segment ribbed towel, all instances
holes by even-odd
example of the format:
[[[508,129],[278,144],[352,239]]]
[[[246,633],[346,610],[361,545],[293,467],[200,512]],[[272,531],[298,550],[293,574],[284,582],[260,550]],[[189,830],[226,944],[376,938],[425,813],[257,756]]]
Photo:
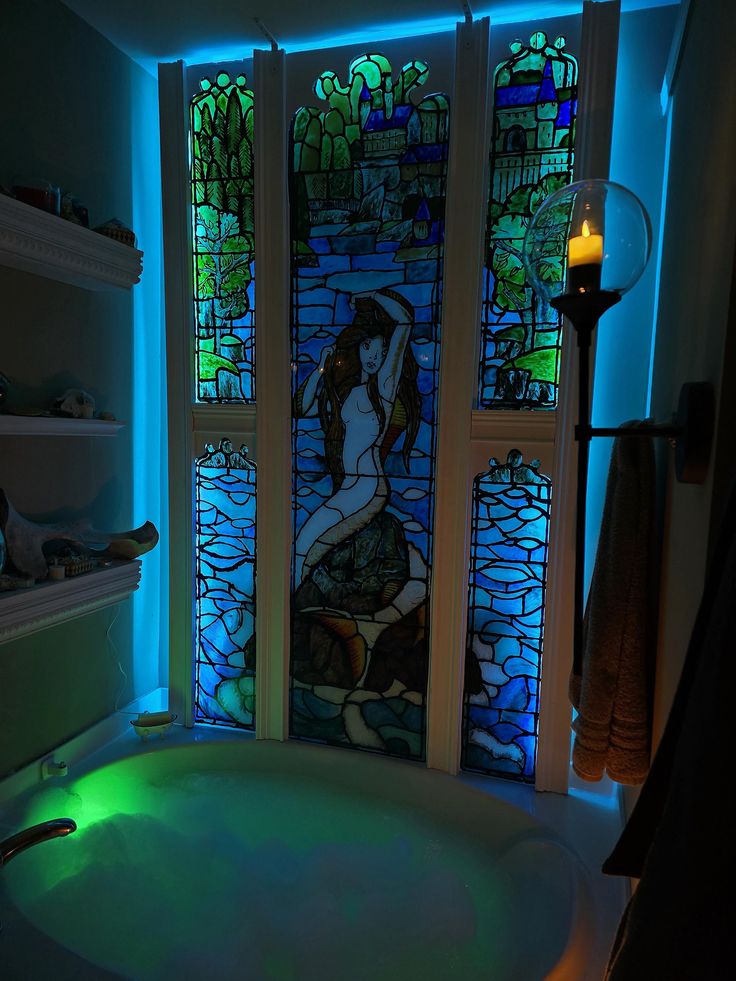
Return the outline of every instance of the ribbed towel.
[[[599,781],[605,771],[618,783],[637,784],[644,780],[649,769],[650,733],[648,678],[653,651],[654,569],[652,558],[655,503],[655,462],[651,437],[617,437],[614,442],[608,477],[602,522],[584,624],[582,675],[570,675],[570,698],[578,713],[574,723],[573,768],[585,780]]]

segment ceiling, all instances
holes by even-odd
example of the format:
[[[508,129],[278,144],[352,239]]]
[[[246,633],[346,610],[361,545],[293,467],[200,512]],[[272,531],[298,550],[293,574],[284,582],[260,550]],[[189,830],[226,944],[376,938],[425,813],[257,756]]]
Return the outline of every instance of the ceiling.
[[[353,0],[319,0],[319,4],[298,0],[64,0],[66,5],[147,70],[155,72],[157,62],[181,59],[193,64],[241,57],[253,47],[268,47],[268,42],[258,20],[286,51],[338,45],[349,41],[412,35],[450,28],[463,17],[463,0],[370,0],[366,3]],[[581,0],[470,0],[475,16],[489,14],[498,23],[577,12],[581,8]],[[622,0],[623,10],[674,3],[680,0]]]

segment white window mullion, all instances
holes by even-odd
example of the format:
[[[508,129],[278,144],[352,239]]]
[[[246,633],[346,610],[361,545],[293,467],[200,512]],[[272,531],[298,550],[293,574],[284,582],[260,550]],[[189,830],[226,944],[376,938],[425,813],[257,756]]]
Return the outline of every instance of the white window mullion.
[[[469,459],[480,318],[482,257],[485,227],[490,106],[489,19],[458,24],[456,35],[455,80],[451,105],[450,144],[445,247],[433,557],[432,564],[427,751],[428,766],[454,774],[459,767],[463,677],[463,655],[466,641],[470,510]]]
[[[193,355],[192,252],[189,166],[188,161],[188,101],[185,94],[184,64],[179,61],[159,65],[159,104],[161,147],[162,193],[168,406],[169,553],[169,697],[171,710],[178,714],[186,726],[193,725],[192,586],[193,530],[192,505],[192,416],[193,390],[191,366]]]
[[[573,646],[576,480],[577,452],[573,436],[577,413],[577,347],[572,327],[565,321],[561,358],[560,384],[553,471],[547,598],[545,616],[544,654],[540,698],[539,737],[536,772],[536,790],[566,793],[568,788],[571,709],[567,693]],[[620,2],[596,3],[586,0],[583,7],[578,128],[576,140],[575,179],[608,177],[609,168],[618,46]],[[591,349],[591,384],[593,379],[594,353]]]
[[[257,408],[256,420],[257,454],[257,501],[256,672],[256,737],[283,740],[288,736],[288,707],[290,635],[291,498],[290,289],[290,265],[287,148],[288,127],[285,108],[286,66],[284,51],[254,51],[255,113],[255,215],[257,298],[256,334]]]

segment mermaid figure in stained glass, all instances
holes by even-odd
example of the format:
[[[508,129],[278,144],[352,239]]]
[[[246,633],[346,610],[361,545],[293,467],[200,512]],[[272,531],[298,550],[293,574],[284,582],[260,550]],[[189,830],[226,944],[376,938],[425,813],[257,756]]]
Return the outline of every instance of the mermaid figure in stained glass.
[[[333,484],[333,494],[306,521],[296,539],[295,584],[304,581],[329,550],[363,528],[386,506],[390,490],[383,467],[387,454],[401,433],[405,432],[403,455],[406,468],[419,424],[420,398],[416,383],[418,368],[409,345],[413,317],[410,305],[399,293],[388,289],[355,297],[353,303],[356,313],[352,324],[340,333],[335,344],[324,347],[318,365],[296,393],[294,414],[301,417],[318,415],[325,435],[325,456]]]

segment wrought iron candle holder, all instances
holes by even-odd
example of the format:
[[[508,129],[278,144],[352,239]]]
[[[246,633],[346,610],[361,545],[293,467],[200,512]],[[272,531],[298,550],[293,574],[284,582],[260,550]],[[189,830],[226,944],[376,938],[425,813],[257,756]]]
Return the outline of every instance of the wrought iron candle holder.
[[[579,674],[582,666],[585,593],[584,567],[586,509],[590,440],[597,437],[667,437],[675,448],[675,471],[679,482],[703,483],[707,470],[714,428],[714,394],[709,382],[683,384],[674,418],[668,423],[644,423],[629,427],[591,427],[590,422],[590,386],[589,359],[592,336],[599,319],[637,282],[647,263],[651,245],[650,223],[643,205],[631,192],[617,184],[600,180],[575,182],[552,195],[540,207],[530,223],[523,245],[524,266],[535,289],[572,324],[577,338],[578,356],[578,422],[574,435],[578,443],[576,509],[576,538],[573,672]]]

